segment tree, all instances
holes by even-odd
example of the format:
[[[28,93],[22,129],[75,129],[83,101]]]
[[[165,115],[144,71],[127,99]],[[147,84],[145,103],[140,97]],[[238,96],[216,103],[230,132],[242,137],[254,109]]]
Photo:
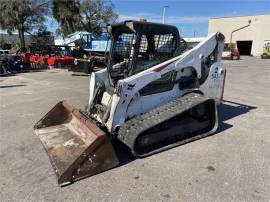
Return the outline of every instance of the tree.
[[[0,43],[0,49],[6,49],[4,48],[5,46],[5,42],[2,35],[1,34]]]
[[[56,0],[53,0],[53,5],[52,9],[54,18],[57,20],[60,26],[58,30],[58,34],[62,34],[65,36],[76,31],[86,31],[97,34],[100,34],[105,25],[109,23],[114,22],[119,16],[113,11],[114,5],[110,1],[100,0],[64,0],[60,1]]]
[[[81,19],[80,21],[79,28],[80,30],[84,30],[92,33],[99,34],[101,33],[103,28],[109,23],[115,22],[118,17],[118,16],[113,10],[114,5],[111,2],[102,0],[83,0],[80,6]]]
[[[11,45],[11,50],[15,51],[15,53],[18,49],[19,51],[20,45],[21,44],[13,42]]]
[[[33,35],[32,33],[32,38],[35,43],[39,45],[50,45],[54,43],[53,37],[52,33],[45,28],[44,29],[40,29],[36,32]]]
[[[52,3],[52,9],[53,17],[56,19],[60,26],[57,30],[58,35],[59,34],[63,34],[65,36],[71,33],[75,32],[76,28],[76,23],[77,25],[80,20],[80,5],[79,1],[73,0],[53,0]]]
[[[48,11],[48,6],[49,2],[47,2],[40,0],[10,0],[1,2],[0,7],[0,29],[6,29],[9,34],[13,34],[11,33],[18,29],[21,47],[25,47],[25,39],[24,37],[25,33],[30,33],[34,30],[40,27],[44,26],[45,16]]]

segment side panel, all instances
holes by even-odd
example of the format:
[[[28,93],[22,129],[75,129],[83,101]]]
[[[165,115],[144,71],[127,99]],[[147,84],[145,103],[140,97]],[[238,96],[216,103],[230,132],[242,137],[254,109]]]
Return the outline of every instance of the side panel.
[[[140,115],[141,113],[145,113],[169,101],[173,100],[181,95],[181,93],[177,87],[177,85],[175,85],[173,89],[173,90],[161,93],[153,94],[145,96],[140,96],[133,101],[132,99],[131,103],[128,106],[127,112],[126,114],[126,118],[128,118],[128,119],[134,116]]]
[[[222,63],[218,62],[216,63],[215,63],[210,67],[210,71],[208,76],[205,82],[200,86],[200,90],[207,96],[215,99],[217,103],[220,103],[220,101],[222,94],[222,90],[224,81],[225,71],[225,67]]]

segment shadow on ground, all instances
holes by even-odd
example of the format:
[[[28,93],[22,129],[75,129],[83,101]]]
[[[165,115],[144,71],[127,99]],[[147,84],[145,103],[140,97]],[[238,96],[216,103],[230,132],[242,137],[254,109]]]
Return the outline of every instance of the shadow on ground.
[[[224,100],[220,106],[219,107],[219,125],[218,129],[214,135],[218,134],[222,132],[234,126],[225,122],[233,118],[240,116],[249,112],[252,110],[258,108],[256,107],[242,104],[225,100]],[[118,141],[113,141],[113,146],[117,154],[120,163],[119,166],[121,166],[126,164],[137,159],[133,156],[125,145]]]
[[[9,88],[20,87],[27,86],[25,85],[3,85],[5,86],[0,86],[0,88]]]
[[[216,133],[215,134],[219,133],[232,127],[234,126],[225,122],[228,120],[247,113],[254,109],[255,109],[258,107],[246,105],[230,101],[226,100],[225,99],[219,107],[219,127]]]
[[[2,74],[0,75],[1,77],[5,77],[16,76],[23,73],[23,74],[36,73],[47,73],[45,72],[50,73],[59,73],[57,72],[49,72],[47,71],[51,69],[45,68],[43,69],[35,69],[27,70],[15,71],[15,70],[8,73],[9,74],[2,75]]]

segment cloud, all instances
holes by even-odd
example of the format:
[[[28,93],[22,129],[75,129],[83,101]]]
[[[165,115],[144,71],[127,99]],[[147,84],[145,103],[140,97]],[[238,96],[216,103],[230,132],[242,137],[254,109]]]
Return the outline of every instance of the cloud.
[[[211,16],[183,16],[167,15],[166,18],[166,23],[171,24],[190,24],[207,23]],[[133,14],[121,14],[120,13],[118,21],[131,20],[138,20],[143,18],[149,20],[147,21],[156,22],[162,22],[162,15],[160,15],[153,13],[137,13]]]

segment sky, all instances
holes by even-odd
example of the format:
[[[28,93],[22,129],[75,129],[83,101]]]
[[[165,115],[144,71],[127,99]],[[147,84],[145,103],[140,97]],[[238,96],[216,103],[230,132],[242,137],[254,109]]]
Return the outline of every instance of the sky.
[[[180,32],[183,37],[193,37],[195,32],[195,37],[200,37],[207,36],[208,30],[208,19],[216,17],[223,17],[247,15],[266,14],[270,14],[270,0],[112,0],[115,7],[115,11],[119,14],[119,21],[130,19],[134,19],[137,20],[141,18],[145,18],[149,21],[162,22],[163,7],[168,5],[165,21],[167,24],[171,24],[177,26]]]
[[[209,18],[249,15],[266,14],[270,14],[270,0],[103,0],[106,1],[111,1],[114,5],[115,12],[118,13],[119,17],[118,21],[129,20],[138,20],[144,18],[153,22],[162,22],[163,7],[167,5],[165,23],[177,26],[182,37],[202,37],[207,36],[208,28],[208,22]],[[55,31],[58,25],[52,18],[47,18],[47,26],[49,31]]]

